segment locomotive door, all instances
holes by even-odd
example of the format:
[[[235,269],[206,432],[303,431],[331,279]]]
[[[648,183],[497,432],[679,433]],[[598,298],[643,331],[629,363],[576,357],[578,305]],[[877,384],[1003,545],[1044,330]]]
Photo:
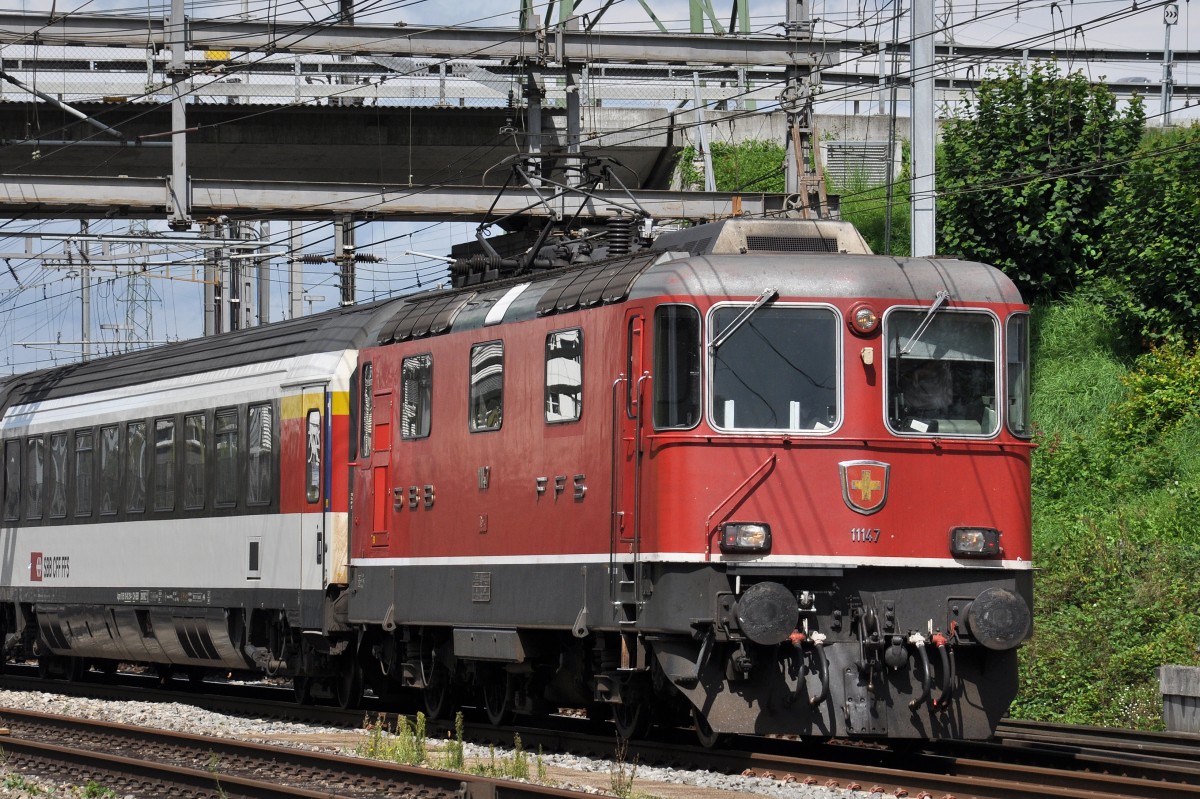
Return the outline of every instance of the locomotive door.
[[[626,620],[635,620],[641,581],[641,521],[640,517],[644,420],[650,377],[646,370],[644,316],[642,309],[632,309],[626,312],[624,328],[626,343],[626,354],[622,378],[613,383],[614,442],[613,497],[613,514],[611,536],[610,592],[612,601],[623,606]]]
[[[303,511],[300,515],[301,586],[308,588],[324,588],[328,581],[328,563],[333,554],[328,551],[327,524],[326,514],[329,510],[328,497],[328,476],[327,398],[325,385],[311,385],[302,387],[300,408],[302,416],[300,422],[304,445],[303,490]]]
[[[372,416],[374,429],[372,439],[372,451],[370,459],[371,524],[370,547],[387,547],[389,543],[389,525],[392,508],[392,494],[390,476],[391,444],[391,425],[393,406],[393,396],[391,390],[378,392],[374,395]]]

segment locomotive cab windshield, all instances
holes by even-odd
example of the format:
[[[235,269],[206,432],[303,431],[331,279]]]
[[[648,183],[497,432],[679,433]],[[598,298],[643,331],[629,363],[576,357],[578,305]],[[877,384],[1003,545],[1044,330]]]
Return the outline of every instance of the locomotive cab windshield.
[[[721,331],[710,346],[710,368],[712,376],[711,415],[715,428],[728,430],[827,432],[833,430],[839,422],[838,383],[839,321],[836,312],[830,307],[777,304],[757,308],[740,304],[722,304],[714,308],[709,319],[709,331]]]
[[[888,345],[888,425],[894,432],[904,435],[950,435],[991,436],[998,432],[999,422],[996,399],[998,395],[998,329],[995,317],[984,311],[941,310],[936,316],[923,309],[897,309],[885,318],[885,328]]]

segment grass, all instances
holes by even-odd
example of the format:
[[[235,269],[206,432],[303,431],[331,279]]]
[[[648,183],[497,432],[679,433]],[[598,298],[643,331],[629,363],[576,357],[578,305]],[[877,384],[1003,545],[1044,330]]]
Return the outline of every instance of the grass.
[[[366,740],[355,748],[355,753],[362,757],[415,766],[425,766],[492,777],[548,784],[548,776],[541,750],[536,756],[532,773],[529,753],[524,748],[519,734],[514,736],[514,746],[510,754],[498,754],[494,746],[489,749],[488,757],[475,763],[467,763],[463,738],[464,724],[462,713],[456,714],[454,735],[445,743],[437,757],[432,758],[426,739],[426,718],[423,713],[418,713],[414,724],[405,717],[399,717],[390,727],[380,715],[372,721],[369,716],[364,719],[364,729],[367,734]]]
[[[1200,665],[1200,588],[1193,576],[1200,571],[1200,524],[1193,511],[1200,495],[1200,355],[1182,347],[1166,348],[1135,358],[1124,356],[1111,319],[1100,307],[1081,300],[1070,300],[1038,310],[1032,415],[1040,434],[1033,464],[1034,557],[1036,566],[1034,639],[1021,651],[1021,691],[1011,711],[1015,717],[1052,721],[1161,729],[1162,719],[1154,668],[1161,664]]]

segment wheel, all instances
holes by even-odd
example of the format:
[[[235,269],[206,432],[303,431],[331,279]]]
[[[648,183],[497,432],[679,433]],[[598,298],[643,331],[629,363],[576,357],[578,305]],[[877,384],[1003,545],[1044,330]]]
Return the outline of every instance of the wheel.
[[[312,687],[312,682],[311,678],[302,676],[295,676],[293,679],[293,686],[294,698],[297,704],[302,705],[311,705],[313,702]]]
[[[154,667],[159,683],[159,687],[164,688],[170,688],[173,680],[173,670],[171,666],[167,664],[158,664]]]
[[[651,727],[651,715],[646,705],[638,700],[612,704],[612,715],[616,728],[618,736],[623,739],[645,738]]]
[[[83,681],[90,670],[90,665],[86,659],[78,657],[70,657],[66,659],[66,669],[65,676],[68,681],[77,682]]]
[[[427,717],[433,720],[448,720],[455,708],[457,703],[450,675],[443,669],[438,669],[435,673],[433,679],[424,687],[423,694],[426,713]]]
[[[729,737],[722,733],[715,732],[705,716],[697,709],[693,708],[691,711],[691,715],[694,727],[699,743],[705,748],[711,749],[716,747],[725,741]]]
[[[458,698],[451,672],[437,657],[437,644],[432,640],[423,641],[423,650],[417,655],[423,686],[423,696],[427,718],[434,720],[449,720],[457,705]],[[425,661],[428,654],[428,663]]]
[[[53,656],[49,655],[42,655],[37,658],[37,667],[38,677],[42,679],[54,679],[57,675],[53,667]]]
[[[197,689],[201,686],[207,674],[207,670],[201,667],[189,667],[185,672],[190,688]]]
[[[350,659],[345,664],[344,670],[339,677],[334,678],[335,697],[338,706],[343,709],[351,709],[357,707],[361,702],[363,695],[363,682],[361,668],[356,659]]]
[[[506,670],[501,667],[490,667],[481,675],[483,700],[488,720],[491,725],[497,727],[511,724],[513,717],[513,689],[512,680]]]

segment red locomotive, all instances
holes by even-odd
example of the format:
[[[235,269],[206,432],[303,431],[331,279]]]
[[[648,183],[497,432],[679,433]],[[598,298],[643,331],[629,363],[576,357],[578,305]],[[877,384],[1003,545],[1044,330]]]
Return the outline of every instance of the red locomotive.
[[[567,706],[610,711],[622,736],[642,735],[651,724],[693,724],[707,743],[726,732],[900,738],[987,737],[1016,692],[1016,647],[1029,635],[1031,602],[1027,310],[1008,278],[981,263],[872,256],[852,226],[837,222],[730,220],[665,233],[640,250],[618,235],[603,259],[582,250],[526,261],[510,277],[488,274],[506,261],[485,256],[457,270],[455,287],[192,343],[14,378],[4,387],[4,545],[11,562],[1,594],[9,656],[37,656],[52,670],[74,672],[88,664],[134,659],[184,671],[249,666],[294,677],[300,700],[321,684],[351,705],[363,690],[420,689],[430,715],[444,717],[461,702],[483,707],[493,722]],[[47,556],[68,558],[70,573],[44,578]],[[130,483],[147,497],[142,511],[129,510]],[[50,511],[61,482],[62,513]]]

